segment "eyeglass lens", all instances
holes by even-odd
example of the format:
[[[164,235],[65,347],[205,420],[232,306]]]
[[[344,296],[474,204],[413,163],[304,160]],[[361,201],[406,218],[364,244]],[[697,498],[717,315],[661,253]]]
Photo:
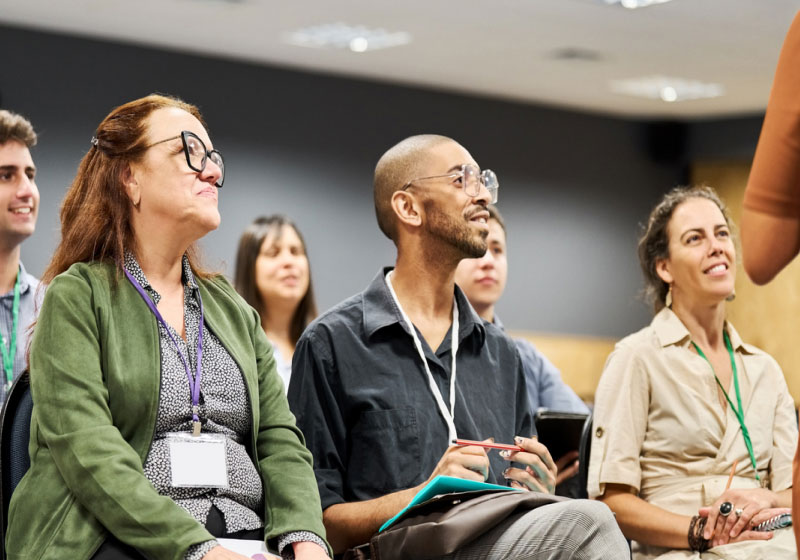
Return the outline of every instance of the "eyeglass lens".
[[[480,193],[481,183],[486,187],[490,194],[492,204],[496,203],[498,198],[498,190],[499,186],[496,175],[493,171],[487,169],[481,172],[475,167],[471,165],[465,165],[463,169],[464,177],[464,185],[465,193],[471,197],[477,197]]]
[[[183,132],[183,141],[188,164],[193,171],[202,172],[205,168],[207,159],[209,159],[219,167],[221,172],[220,177],[216,184],[219,189],[223,186],[225,170],[223,156],[216,150],[208,151],[201,139],[192,133],[188,132]]]

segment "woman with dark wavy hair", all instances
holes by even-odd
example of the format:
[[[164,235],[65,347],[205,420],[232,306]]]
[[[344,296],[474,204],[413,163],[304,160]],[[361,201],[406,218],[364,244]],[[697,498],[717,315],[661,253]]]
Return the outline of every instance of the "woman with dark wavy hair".
[[[619,341],[607,362],[596,393],[588,492],[611,507],[624,534],[633,541],[633,560],[660,559],[796,560],[797,554],[792,532],[783,529],[772,532],[753,530],[761,523],[786,512],[791,505],[791,459],[798,434],[793,403],[780,367],[770,355],[744,342],[726,317],[726,301],[733,297],[737,259],[729,218],[717,194],[708,187],[678,188],[666,194],[652,212],[639,243],[640,262],[656,313],[651,325]]]
[[[246,558],[219,545],[217,537],[265,540],[284,556],[310,560],[329,558],[310,455],[288,407],[269,344],[255,314],[223,277],[200,268],[195,243],[220,224],[217,197],[225,177],[224,159],[213,145],[197,108],[174,98],[153,95],[117,107],[100,123],[61,209],[62,239],[42,279],[49,284],[30,348],[30,378],[34,404],[30,448],[31,466],[12,496],[5,547],[10,558],[45,558],[234,560]]]
[[[234,284],[237,290],[248,303],[258,311],[265,333],[273,345],[277,368],[287,390],[291,373],[291,364],[295,346],[304,329],[317,316],[317,311],[311,279],[310,266],[304,239],[296,225],[288,217],[281,215],[255,218],[242,235],[238,245]]]

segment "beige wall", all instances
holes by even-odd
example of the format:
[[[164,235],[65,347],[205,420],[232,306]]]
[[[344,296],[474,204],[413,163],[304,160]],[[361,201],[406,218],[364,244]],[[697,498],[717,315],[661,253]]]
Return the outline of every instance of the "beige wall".
[[[796,403],[800,403],[800,259],[796,259],[767,286],[759,287],[749,281],[740,263],[737,268],[736,299],[728,305],[729,318],[745,341],[760,347],[775,357],[783,369],[791,393]],[[728,205],[734,222],[738,225],[741,212],[741,203],[749,172],[749,162],[705,162],[694,164],[691,175],[693,184],[705,183],[715,188]]]
[[[615,339],[561,335],[540,334],[527,332],[511,331],[510,336],[529,339],[561,372],[563,380],[585,401],[592,402],[597,385],[606,360],[613,349],[615,343]]]

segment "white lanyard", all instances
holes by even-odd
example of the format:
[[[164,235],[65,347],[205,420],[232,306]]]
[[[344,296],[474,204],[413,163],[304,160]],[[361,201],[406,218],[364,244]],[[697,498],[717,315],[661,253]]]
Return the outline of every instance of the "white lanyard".
[[[413,324],[401,305],[393,288],[390,277],[393,271],[389,271],[385,277],[386,282],[393,299],[409,329],[427,375],[429,386],[448,429],[448,443],[458,438],[454,421],[455,401],[456,361],[458,346],[458,334],[459,326],[457,302],[454,295],[452,325],[452,339],[451,346],[452,362],[450,380],[449,396],[450,408],[447,408],[440,390],[434,379],[430,369],[420,340]]]

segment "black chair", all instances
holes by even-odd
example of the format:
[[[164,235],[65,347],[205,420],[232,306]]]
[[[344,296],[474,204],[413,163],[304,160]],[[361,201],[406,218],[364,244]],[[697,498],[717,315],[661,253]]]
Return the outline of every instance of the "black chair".
[[[30,461],[28,449],[33,402],[31,396],[29,375],[27,370],[16,379],[9,391],[0,416],[0,501],[2,505],[0,524],[0,543],[2,547],[0,554],[0,558],[5,559],[5,537],[7,528],[8,512],[11,496],[21,479],[30,466]]]
[[[588,499],[588,492],[587,488],[589,463],[591,451],[591,447],[593,423],[593,412],[590,412],[584,423],[580,439],[579,454],[579,486],[580,498]]]

